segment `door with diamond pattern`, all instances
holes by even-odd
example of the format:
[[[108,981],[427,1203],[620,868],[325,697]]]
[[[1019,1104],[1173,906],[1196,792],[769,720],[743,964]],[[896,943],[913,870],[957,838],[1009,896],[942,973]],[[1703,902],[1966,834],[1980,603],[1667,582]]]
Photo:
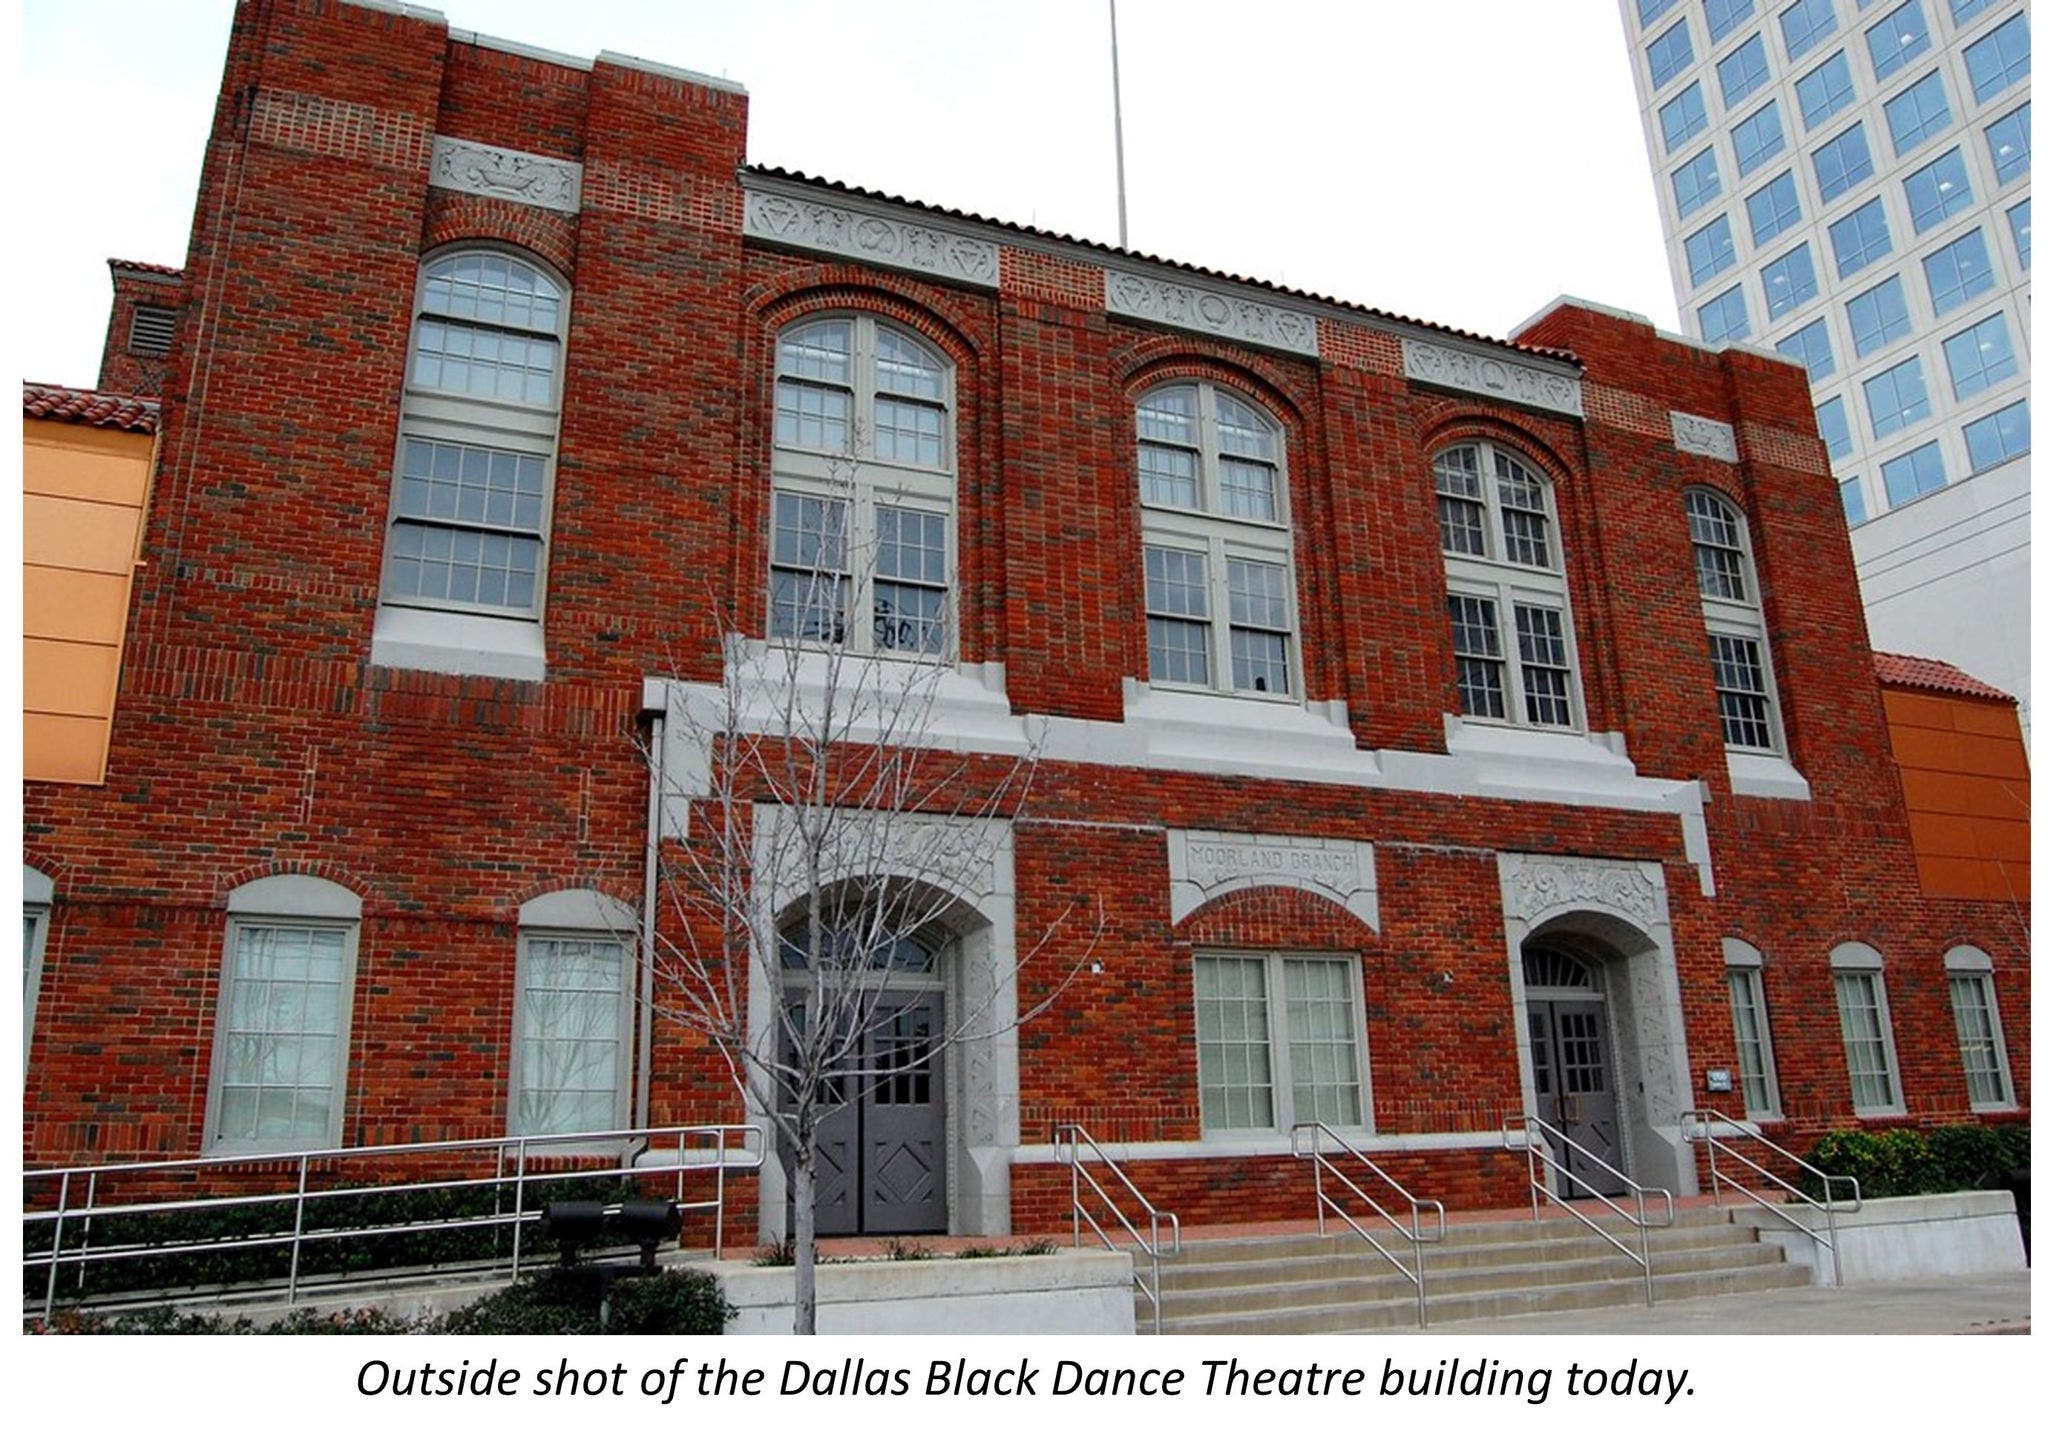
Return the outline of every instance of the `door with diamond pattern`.
[[[855,1076],[844,1081],[845,1104],[821,1123],[817,1138],[817,1230],[820,1235],[893,1234],[943,1232],[947,1226],[943,1055],[932,1051],[944,1002],[941,994],[928,992],[885,995],[860,1051]]]
[[[1604,1004],[1596,1001],[1532,1000],[1528,1006],[1532,1075],[1540,1119],[1561,1131],[1566,1139],[1559,1161],[1586,1186],[1567,1177],[1558,1179],[1566,1196],[1615,1193],[1624,1187],[1615,1173],[1624,1167],[1611,1057],[1603,1029]]]

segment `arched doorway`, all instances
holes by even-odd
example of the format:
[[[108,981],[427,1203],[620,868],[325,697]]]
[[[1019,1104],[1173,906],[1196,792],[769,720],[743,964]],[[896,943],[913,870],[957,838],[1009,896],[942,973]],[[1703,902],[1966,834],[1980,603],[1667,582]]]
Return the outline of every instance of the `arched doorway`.
[[[780,931],[784,1050],[793,1077],[809,1068],[816,1078],[814,1094],[822,1112],[813,1135],[816,1164],[815,1225],[819,1236],[947,1232],[948,1228],[947,985],[952,938],[941,927],[883,903],[841,902],[813,940],[808,921],[794,918]]]
[[[1620,1176],[1626,1165],[1616,1081],[1615,1055],[1601,970],[1579,950],[1547,941],[1529,941],[1521,951],[1532,1085],[1538,1117],[1563,1135],[1559,1161],[1568,1175],[1557,1180],[1567,1197],[1622,1191]]]

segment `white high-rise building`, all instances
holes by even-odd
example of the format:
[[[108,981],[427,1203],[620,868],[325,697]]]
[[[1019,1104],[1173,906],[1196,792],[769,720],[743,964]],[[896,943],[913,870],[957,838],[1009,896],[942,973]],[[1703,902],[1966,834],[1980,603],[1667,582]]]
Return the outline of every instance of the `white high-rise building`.
[[[1882,649],[1940,657],[2016,695],[2028,716],[2030,116],[2030,13],[2021,0],[1620,0],[1684,331],[1705,344],[1746,343],[1804,362],[1848,518],[1873,640]]]

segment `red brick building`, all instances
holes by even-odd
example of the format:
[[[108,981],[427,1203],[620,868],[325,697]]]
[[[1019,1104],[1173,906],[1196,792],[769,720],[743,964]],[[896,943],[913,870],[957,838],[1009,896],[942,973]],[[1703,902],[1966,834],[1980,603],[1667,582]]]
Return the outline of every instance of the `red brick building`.
[[[918,1121],[924,1212],[828,1221],[845,1230],[1000,1232],[1057,1227],[1068,1189],[1048,1134],[1069,1120],[1122,1144],[1131,1176],[1186,1222],[1302,1214],[1311,1195],[1288,1128],[1318,1119],[1452,1206],[1511,1200],[1523,1179],[1502,1118],[1542,1112],[1648,1184],[1696,1187],[1687,1108],[1744,1113],[1794,1145],[1825,1126],[2026,1116],[2027,910],[1923,890],[1839,507],[1801,373],[1759,352],[1699,349],[1630,316],[1560,301],[1508,342],[746,163],[747,96],[731,84],[608,53],[589,63],[452,31],[427,14],[309,0],[253,0],[238,11],[183,277],[133,282],[175,297],[158,466],[105,786],[28,788],[29,947],[40,959],[23,1119],[30,1162],[180,1156],[739,1118],[725,1065],[634,995],[650,821],[682,847],[700,767],[670,723],[720,685],[726,617],[758,653],[840,633],[883,666],[944,669],[930,746],[1037,762],[1027,807],[995,818],[929,965],[936,1006],[991,988],[1000,1012],[1029,1009],[1091,947],[1094,961],[1040,1018],[952,1053]],[[890,560],[822,595],[790,578],[827,532],[869,538]],[[1050,926],[1071,906],[1106,919],[1099,940]],[[780,1232],[781,1177],[770,1160],[759,1224]]]

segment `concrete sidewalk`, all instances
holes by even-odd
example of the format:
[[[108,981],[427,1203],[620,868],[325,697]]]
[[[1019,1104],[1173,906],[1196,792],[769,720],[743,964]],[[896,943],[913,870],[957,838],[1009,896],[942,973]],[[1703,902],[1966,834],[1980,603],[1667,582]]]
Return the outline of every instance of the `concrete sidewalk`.
[[[1431,1334],[1566,1335],[1744,1335],[2023,1334],[2031,1332],[2031,1273],[2021,1271],[1956,1278],[1779,1290],[1681,1300],[1659,1304],[1547,1313],[1445,1324],[1428,1330]]]

